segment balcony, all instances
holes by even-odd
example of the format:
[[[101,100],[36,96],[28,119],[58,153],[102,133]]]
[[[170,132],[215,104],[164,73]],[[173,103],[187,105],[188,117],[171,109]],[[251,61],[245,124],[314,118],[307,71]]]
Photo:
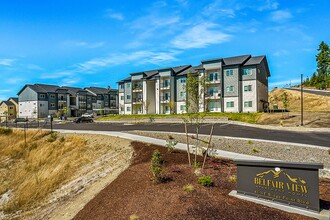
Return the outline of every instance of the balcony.
[[[132,92],[142,92],[143,91],[143,87],[141,86],[135,86],[132,88]]]
[[[170,96],[161,96],[160,99],[161,104],[162,103],[166,103],[170,102]]]
[[[143,101],[142,98],[133,98],[132,101],[133,104],[142,104]]]
[[[166,90],[170,89],[170,83],[161,83],[160,86],[161,91],[162,90]]]
[[[205,98],[212,99],[221,99],[221,94],[219,93],[212,93],[214,94],[210,93],[206,93],[205,96]]]
[[[220,79],[214,80],[216,79],[210,80],[209,78],[206,82],[206,84],[220,84]]]

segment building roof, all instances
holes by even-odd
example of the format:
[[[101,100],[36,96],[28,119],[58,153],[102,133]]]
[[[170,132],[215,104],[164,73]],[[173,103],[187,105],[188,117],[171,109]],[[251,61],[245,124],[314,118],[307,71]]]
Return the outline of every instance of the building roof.
[[[203,69],[202,64],[201,65],[195,66],[191,66],[187,69],[186,69],[178,74],[176,75],[179,76],[184,76],[188,74],[189,73],[197,73],[199,69]]]
[[[124,79],[117,82],[118,83],[123,83],[129,81],[131,81],[131,77],[128,77]]]
[[[15,102],[17,105],[18,103],[18,98],[16,97],[10,97],[8,100],[8,101],[11,100]]]
[[[252,55],[241,55],[243,56],[238,56],[226,58],[223,58],[223,60],[224,66],[235,65],[241,65],[245,63],[251,56]]]
[[[88,87],[84,89],[89,91],[91,91],[89,92],[96,94],[94,95],[101,94],[108,94],[109,92],[109,90],[105,88],[99,87]]]
[[[40,84],[36,84],[30,85],[32,84],[27,84],[18,92],[17,96],[18,95],[27,87],[28,87],[34,91],[38,93],[55,93],[56,91],[59,87],[59,86],[54,85]]]
[[[244,66],[251,65],[256,65],[260,64],[265,57],[266,56],[254,56],[256,57],[251,57],[244,65]]]
[[[81,92],[85,92],[89,95],[94,95],[90,92],[88,92],[88,91],[81,88],[75,87],[63,86],[59,88],[67,89],[68,93],[72,95],[74,95]]]
[[[15,104],[9,101],[2,101],[0,104],[1,106],[4,102],[7,106],[13,105]]]

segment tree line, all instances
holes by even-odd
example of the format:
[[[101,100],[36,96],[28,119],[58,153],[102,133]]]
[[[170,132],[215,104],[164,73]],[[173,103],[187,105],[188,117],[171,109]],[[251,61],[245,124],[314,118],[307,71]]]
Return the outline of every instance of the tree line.
[[[304,81],[303,85],[306,86],[314,87],[318,89],[325,89],[330,87],[330,48],[328,44],[323,41],[322,41],[319,46],[318,50],[319,52],[316,56],[317,67],[317,71],[313,73],[312,77],[308,78]]]

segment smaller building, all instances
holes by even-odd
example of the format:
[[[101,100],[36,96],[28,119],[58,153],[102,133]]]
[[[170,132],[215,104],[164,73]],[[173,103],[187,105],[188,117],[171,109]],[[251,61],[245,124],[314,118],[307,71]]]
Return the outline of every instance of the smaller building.
[[[109,88],[111,87],[106,88],[96,87],[89,87],[84,89],[89,92],[95,97],[96,97],[96,100],[93,100],[92,107],[94,113],[97,114],[118,114],[118,90],[114,89]]]
[[[2,101],[0,104],[0,121],[2,121],[14,119],[16,118],[18,114],[17,115],[18,103],[18,99],[16,98],[10,98],[6,101]]]

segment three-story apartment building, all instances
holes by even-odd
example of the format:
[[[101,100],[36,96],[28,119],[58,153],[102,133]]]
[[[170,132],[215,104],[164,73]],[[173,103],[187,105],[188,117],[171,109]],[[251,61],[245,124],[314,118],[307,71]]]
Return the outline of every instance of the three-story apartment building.
[[[268,78],[270,74],[267,61],[266,56],[259,56],[243,55],[232,57],[203,60],[199,66],[194,66],[188,65],[142,72],[132,73],[130,77],[118,82],[119,90],[119,114],[159,114],[182,113],[186,113],[186,102],[188,95],[185,88],[188,74],[190,73],[196,77],[204,78],[203,93],[198,104],[200,111],[213,112],[252,112],[263,111],[268,99]]]
[[[43,118],[49,115],[55,115],[59,110],[62,115],[75,117],[81,115],[85,113],[92,113],[97,111],[97,102],[98,94],[93,93],[88,90],[80,88],[64,86],[60,87],[55,85],[37,84],[31,85],[27,83],[18,93],[18,113],[19,117],[26,118]],[[111,99],[117,99],[117,90],[111,90],[106,94],[102,94],[107,96],[106,100],[102,106],[104,109],[105,105],[110,109],[111,103]],[[119,105],[112,103],[114,108]]]

